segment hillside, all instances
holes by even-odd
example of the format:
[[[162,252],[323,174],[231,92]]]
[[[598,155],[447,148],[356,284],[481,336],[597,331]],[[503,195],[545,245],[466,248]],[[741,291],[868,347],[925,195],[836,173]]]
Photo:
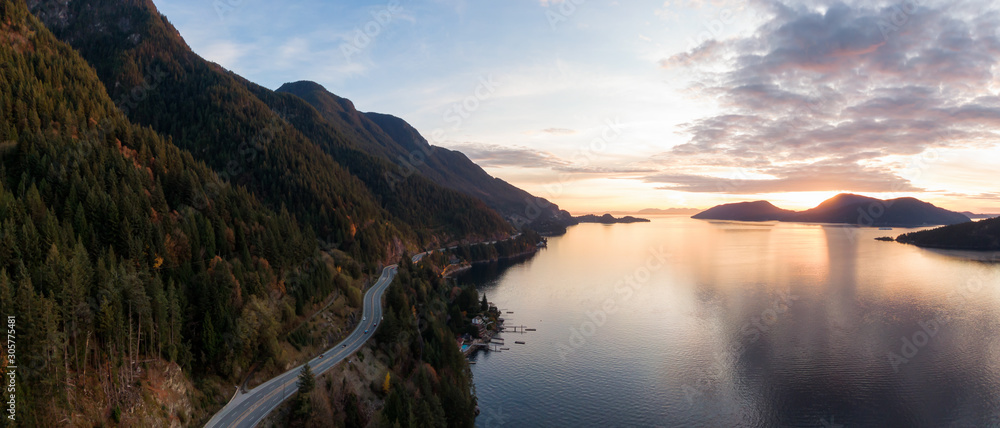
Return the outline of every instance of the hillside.
[[[823,202],[815,208],[799,212],[781,209],[766,201],[748,202],[720,205],[695,215],[691,218],[742,221],[778,221],[820,223],[849,224],[879,227],[914,227],[932,225],[949,225],[971,221],[968,217],[960,213],[953,212],[913,198],[901,198],[885,200],[850,194],[840,194]]]
[[[316,109],[301,99],[290,94],[271,91],[244,79],[237,79],[255,96],[273,110],[285,112],[287,122],[340,164],[345,165],[352,174],[363,182],[368,190],[392,216],[402,222],[416,234],[419,243],[431,244],[439,240],[455,241],[466,238],[475,238],[479,240],[493,239],[511,232],[512,228],[502,217],[480,200],[443,186],[439,186],[423,175],[417,174],[404,177],[392,178],[392,172],[397,168],[389,160],[363,151],[345,132],[344,128],[330,123],[318,113]]]
[[[781,220],[794,213],[793,211],[781,209],[766,201],[755,201],[753,202],[744,202],[720,205],[709,209],[692,216],[692,218],[699,219],[725,220],[742,221],[764,221]]]
[[[965,215],[940,208],[914,198],[901,198],[885,200],[850,194],[840,194],[824,202],[812,209],[789,216],[786,221],[856,224],[880,227],[911,227],[931,225],[947,225],[971,221]]]
[[[261,99],[275,96],[193,53],[174,28],[149,0],[94,0],[65,3],[57,0],[33,1],[33,9],[55,34],[75,47],[93,67],[116,103],[133,121],[170,136],[175,144],[220,173],[225,181],[243,186],[275,210],[284,207],[337,247],[363,262],[371,273],[377,264],[397,258],[405,247],[422,247],[437,241],[449,241],[475,235],[490,237],[509,233],[510,227],[495,220],[495,216],[473,202],[450,197],[417,201],[396,199],[407,192],[380,192],[356,174],[362,171],[384,177],[389,171],[378,171],[379,165],[364,159],[337,159],[290,123],[297,111],[283,111]],[[452,218],[434,218],[425,211],[432,204],[436,209],[452,213]],[[435,195],[440,192],[425,189],[420,195]],[[346,137],[344,144],[356,144]]]
[[[986,251],[1000,251],[1000,217],[983,220],[946,226],[934,229],[900,235],[897,239],[898,242],[929,248]]]
[[[415,175],[421,175],[438,184],[480,199],[515,225],[526,225],[542,233],[555,234],[565,232],[565,226],[573,224],[569,214],[543,198],[538,198],[500,179],[491,176],[460,152],[430,145],[422,135],[405,121],[397,117],[384,114],[359,112],[351,101],[334,95],[317,83],[306,81],[283,84],[277,91],[296,95],[312,105],[332,126],[356,142],[357,146],[369,153],[394,163],[397,169],[390,171],[389,179],[395,183]]]
[[[232,385],[267,376],[295,364],[338,339],[356,323],[367,269],[406,254],[406,248],[429,242],[507,235],[512,227],[481,201],[418,177],[398,183],[396,196],[379,188],[370,175],[386,173],[387,163],[358,149],[332,129],[321,145],[299,130],[325,126],[325,121],[307,122],[317,112],[295,96],[266,91],[195,56],[148,1],[31,2],[34,11],[89,57],[85,58],[43,25],[22,0],[0,0],[0,245],[0,314],[17,317],[18,343],[17,426],[199,426],[232,395]],[[475,399],[462,357],[441,361],[446,349],[403,358],[392,368],[398,407],[387,418],[412,419],[426,409],[454,426],[471,426]],[[407,313],[445,323],[447,314],[429,309],[448,302],[447,283],[428,293],[422,281],[399,286],[420,293]],[[443,330],[383,341],[386,348],[441,348],[452,333]],[[433,367],[448,384],[430,390],[414,384],[424,367]],[[398,396],[415,392],[433,405],[413,405]]]
[[[71,48],[57,40],[29,11],[22,1],[1,0],[0,5],[0,106],[0,258],[0,314],[17,316],[18,426],[94,425],[112,423],[141,427],[193,423],[213,407],[219,382],[235,383],[255,360],[281,364],[286,358],[278,332],[313,302],[335,292],[361,300],[355,279],[361,270],[348,262],[329,269],[323,263],[306,275],[292,275],[320,257],[314,233],[286,210],[271,210],[243,188],[227,185],[210,169],[154,131],[133,124],[116,108],[92,68]],[[214,196],[192,206],[191,201],[209,193]],[[173,387],[162,384],[164,373],[169,373]]]
[[[972,219],[987,219],[996,217],[1000,216],[1000,214],[985,214],[979,213],[979,214],[968,211],[964,211],[961,213]]]
[[[618,218],[615,217],[610,214],[605,214],[601,216],[591,214],[586,215],[576,216],[573,218],[576,222],[581,223],[617,224],[621,223],[621,224],[645,222],[650,222],[650,220],[643,218],[639,218],[631,216],[625,216]]]
[[[696,214],[702,211],[702,210],[694,208],[670,208],[666,209],[650,208],[646,208],[638,211],[637,214],[648,215],[691,215]]]

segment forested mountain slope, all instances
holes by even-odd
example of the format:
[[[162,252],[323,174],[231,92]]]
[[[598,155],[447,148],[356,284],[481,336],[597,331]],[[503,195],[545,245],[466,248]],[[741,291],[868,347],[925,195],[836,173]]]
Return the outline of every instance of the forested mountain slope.
[[[318,269],[309,276],[286,282],[287,275],[318,255],[315,233],[286,210],[271,210],[242,188],[227,185],[209,168],[150,129],[132,125],[115,106],[91,67],[73,49],[57,40],[29,11],[22,1],[1,0],[0,5],[0,203],[0,313],[16,316],[18,344],[18,426],[51,426],[59,424],[87,424],[130,416],[133,425],[149,425],[132,412],[151,400],[143,377],[150,361],[174,362],[195,378],[238,378],[253,361],[266,361],[280,352],[277,338],[282,306],[301,307],[341,286],[343,294],[361,294],[332,270]],[[154,424],[189,416],[155,405]],[[358,271],[345,264],[344,274]]]
[[[316,109],[297,96],[280,92],[274,92],[244,80],[243,85],[273,110],[286,112],[288,122],[362,181],[387,211],[407,224],[417,235],[422,243],[430,241],[436,236],[446,235],[449,228],[457,232],[449,235],[460,237],[476,236],[482,240],[498,237],[488,233],[484,235],[480,232],[513,231],[510,225],[482,201],[446,187],[437,185],[427,177],[419,174],[404,176],[395,173],[396,166],[386,158],[366,152],[340,127],[335,126],[322,117]]]
[[[276,110],[259,98],[266,98],[257,87],[256,95],[244,79],[194,54],[166,18],[158,13],[150,0],[90,0],[64,3],[58,0],[32,1],[32,9],[59,38],[73,45],[94,68],[116,102],[134,122],[148,126],[172,138],[173,142],[220,173],[226,181],[242,185],[275,210],[284,206],[298,218],[373,270],[377,263],[396,259],[406,245],[423,246],[412,228],[432,230],[420,236],[451,240],[477,234],[492,236],[510,232],[509,226],[496,222],[494,214],[474,203],[450,198],[422,200],[416,207],[412,200],[398,200],[405,192],[379,192],[357,176],[361,171],[385,175],[378,164],[351,159],[337,159],[289,123],[297,112]],[[423,211],[431,209],[455,213],[449,218],[437,218]]]
[[[928,230],[907,233],[899,236],[896,241],[928,248],[967,250],[980,251],[1000,251],[1000,217],[978,221],[961,223]]]
[[[575,224],[570,215],[545,199],[537,197],[498,178],[491,176],[462,153],[457,151],[431,145],[420,133],[404,120],[388,114],[358,112],[351,101],[334,95],[317,83],[305,81],[284,84],[278,91],[296,95],[311,104],[328,123],[368,153],[392,162],[397,166],[390,171],[390,181],[401,181],[414,175],[423,176],[438,184],[477,198],[498,211],[513,224],[526,225],[536,230],[551,233],[565,232],[565,226]]]

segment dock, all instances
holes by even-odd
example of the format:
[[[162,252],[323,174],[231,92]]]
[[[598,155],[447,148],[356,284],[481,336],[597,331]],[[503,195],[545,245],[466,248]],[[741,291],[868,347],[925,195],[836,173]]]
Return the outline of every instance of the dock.
[[[493,337],[498,333],[517,333],[524,334],[527,332],[534,332],[538,329],[528,327],[524,325],[505,326],[505,322],[511,322],[501,317],[497,317],[497,325],[494,330],[488,330],[483,332],[481,327],[482,338],[476,339],[466,342],[459,341],[462,353],[466,356],[467,361],[471,364],[475,364],[475,362],[468,359],[472,354],[481,349],[488,352],[496,352],[509,351],[511,348],[505,346],[505,340],[501,337]],[[491,304],[492,309],[500,313],[513,314],[514,311],[503,309],[498,310]],[[523,341],[515,341],[514,343],[521,345],[527,344]]]
[[[508,332],[523,333],[529,331],[536,331],[536,329],[530,328],[525,327],[527,326],[521,325],[519,326],[504,326],[501,331],[504,332]]]

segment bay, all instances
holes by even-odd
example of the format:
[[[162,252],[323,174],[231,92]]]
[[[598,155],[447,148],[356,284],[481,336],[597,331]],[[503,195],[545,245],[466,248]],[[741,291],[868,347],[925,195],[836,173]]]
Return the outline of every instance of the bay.
[[[737,426],[997,426],[1000,422],[1000,270],[998,254],[936,251],[873,239],[908,232],[813,224],[712,222],[665,215],[647,223],[610,225],[586,224],[571,227],[565,235],[549,239],[548,247],[524,261],[475,267],[456,280],[473,284],[506,312],[507,326],[522,325],[538,331],[502,334],[510,351],[474,354],[472,367],[481,411],[477,427]]]

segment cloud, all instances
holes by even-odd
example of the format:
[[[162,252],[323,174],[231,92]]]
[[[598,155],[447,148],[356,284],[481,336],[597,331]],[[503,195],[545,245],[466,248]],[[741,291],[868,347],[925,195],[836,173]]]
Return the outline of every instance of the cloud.
[[[655,173],[657,169],[636,163],[627,163],[619,165],[600,165],[592,164],[588,161],[580,162],[572,162],[551,153],[522,146],[504,146],[495,144],[473,143],[462,143],[451,146],[452,149],[460,151],[476,163],[484,167],[510,167],[540,169],[548,169],[562,173],[577,174],[620,175],[650,174]]]
[[[574,135],[578,133],[576,130],[564,128],[553,128],[555,127],[538,130],[525,131],[524,134],[529,135],[545,134],[556,135]]]
[[[986,200],[995,202],[1000,204],[1000,193],[994,192],[989,192],[985,193],[968,194],[962,193],[946,193],[942,195],[945,196],[955,198],[964,198],[980,200]]]
[[[549,128],[542,130],[542,132],[550,134],[560,134],[569,135],[576,134],[576,131],[574,130],[562,128]]]
[[[774,178],[756,179],[744,172],[738,172],[726,177],[718,177],[679,173],[664,173],[651,175],[645,178],[646,182],[667,184],[659,189],[705,193],[753,194],[785,192],[834,191],[849,191],[884,193],[917,192],[925,190],[913,186],[909,181],[885,171],[837,161],[821,162],[821,163],[769,168],[763,171]]]
[[[228,41],[217,41],[209,44],[202,48],[200,53],[204,58],[217,63],[227,68],[232,69],[237,68],[241,60],[253,49],[249,46]]]
[[[651,173],[658,171],[654,168],[631,165],[619,166],[578,165],[566,165],[564,166],[557,166],[552,169],[560,172],[590,174],[601,174],[605,175],[616,174],[628,174]]]
[[[653,14],[662,20],[666,21],[679,22],[680,18],[679,14],[672,9],[670,1],[665,1],[661,8],[655,10]]]
[[[870,3],[816,2],[795,5],[772,1],[760,3],[770,16],[750,35],[723,40],[709,40],[690,50],[664,59],[659,64],[666,69],[684,68],[698,76],[691,89],[718,100],[721,112],[682,125],[688,141],[659,156],[664,160],[683,164],[749,167],[777,178],[770,180],[736,180],[741,193],[823,190],[884,191],[918,190],[891,171],[862,166],[892,155],[916,155],[929,149],[980,146],[997,143],[996,131],[1000,131],[1000,100],[997,96],[1000,44],[996,30],[1000,25],[1000,12],[989,2],[953,3],[916,2],[922,6],[874,6]],[[670,184],[670,189],[709,192],[718,191],[718,178],[687,174],[662,174],[648,180]],[[792,164],[796,167],[772,167]]]
[[[569,166],[570,163],[550,153],[521,146],[503,146],[495,144],[471,143],[463,143],[451,147],[462,152],[473,161],[484,167],[510,167],[533,168],[547,168]]]

